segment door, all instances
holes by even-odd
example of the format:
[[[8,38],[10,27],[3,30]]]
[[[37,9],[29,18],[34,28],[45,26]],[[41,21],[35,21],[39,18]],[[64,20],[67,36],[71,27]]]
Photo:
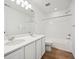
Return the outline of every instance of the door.
[[[25,59],[35,59],[35,42],[31,43],[29,45],[25,46]]]
[[[4,57],[4,59],[24,59],[24,48],[22,48],[18,50]]]
[[[71,20],[72,24],[72,52],[75,58],[75,14],[74,9],[75,11],[74,6],[76,5],[72,4],[75,5],[71,8],[73,8],[72,11],[72,22]]]

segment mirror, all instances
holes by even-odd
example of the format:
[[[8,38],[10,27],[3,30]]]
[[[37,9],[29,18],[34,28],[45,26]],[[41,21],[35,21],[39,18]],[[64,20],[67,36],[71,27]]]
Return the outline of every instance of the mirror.
[[[4,0],[4,14],[5,12],[4,16],[5,18],[4,22],[5,20],[4,24],[5,22],[4,27],[5,31],[4,29],[6,35],[13,35],[20,34],[24,34],[28,32],[32,32],[34,29],[34,19],[35,15],[34,17],[35,13],[34,10],[32,8],[31,3],[30,5],[27,1],[23,0]]]

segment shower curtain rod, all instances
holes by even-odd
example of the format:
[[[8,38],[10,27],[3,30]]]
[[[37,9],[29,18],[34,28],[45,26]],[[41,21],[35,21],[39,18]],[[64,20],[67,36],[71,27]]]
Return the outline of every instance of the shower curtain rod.
[[[52,17],[44,19],[43,20],[43,21],[54,18],[58,18],[70,16],[73,14],[68,14],[66,15],[59,16],[55,17]]]

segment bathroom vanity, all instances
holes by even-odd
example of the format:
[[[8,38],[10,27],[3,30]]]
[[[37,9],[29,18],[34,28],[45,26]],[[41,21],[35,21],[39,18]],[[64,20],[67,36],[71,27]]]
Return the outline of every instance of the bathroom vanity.
[[[17,39],[17,43],[14,43],[12,42],[12,43],[10,43],[9,42],[7,43],[6,41],[5,46],[4,48],[6,49],[4,50],[4,57],[5,59],[41,59],[42,56],[43,56],[44,53],[45,53],[45,36],[44,35],[36,35],[37,36],[31,37],[31,36],[26,36],[26,37],[19,37],[19,38],[15,38],[15,41],[14,42],[16,42]],[[20,43],[18,43],[18,40]],[[22,40],[24,40],[23,42]],[[12,44],[14,44],[12,45]],[[21,41],[21,42],[20,41]]]

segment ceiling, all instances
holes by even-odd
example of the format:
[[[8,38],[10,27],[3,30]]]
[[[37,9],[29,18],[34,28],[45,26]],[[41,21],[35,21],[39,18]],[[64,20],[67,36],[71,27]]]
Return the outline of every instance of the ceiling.
[[[28,0],[26,1],[30,1],[31,4],[35,4],[33,5],[36,6],[40,11],[41,12],[45,14],[51,13],[52,12],[64,10],[68,8],[69,8],[70,4],[71,4],[72,0]],[[46,3],[50,3],[50,5],[49,6],[45,6]]]
[[[49,14],[53,12],[65,10],[69,8],[72,1],[73,0],[27,0],[32,6],[37,8],[41,13],[45,14]],[[10,2],[10,0],[6,0],[4,1],[8,1],[11,6],[13,4],[13,6],[17,7],[16,6],[15,4],[14,4]],[[44,5],[48,3],[51,3],[49,4],[51,5],[47,6]],[[18,5],[17,8],[21,9],[23,8],[20,8]],[[23,10],[24,12],[26,11],[24,10]]]

